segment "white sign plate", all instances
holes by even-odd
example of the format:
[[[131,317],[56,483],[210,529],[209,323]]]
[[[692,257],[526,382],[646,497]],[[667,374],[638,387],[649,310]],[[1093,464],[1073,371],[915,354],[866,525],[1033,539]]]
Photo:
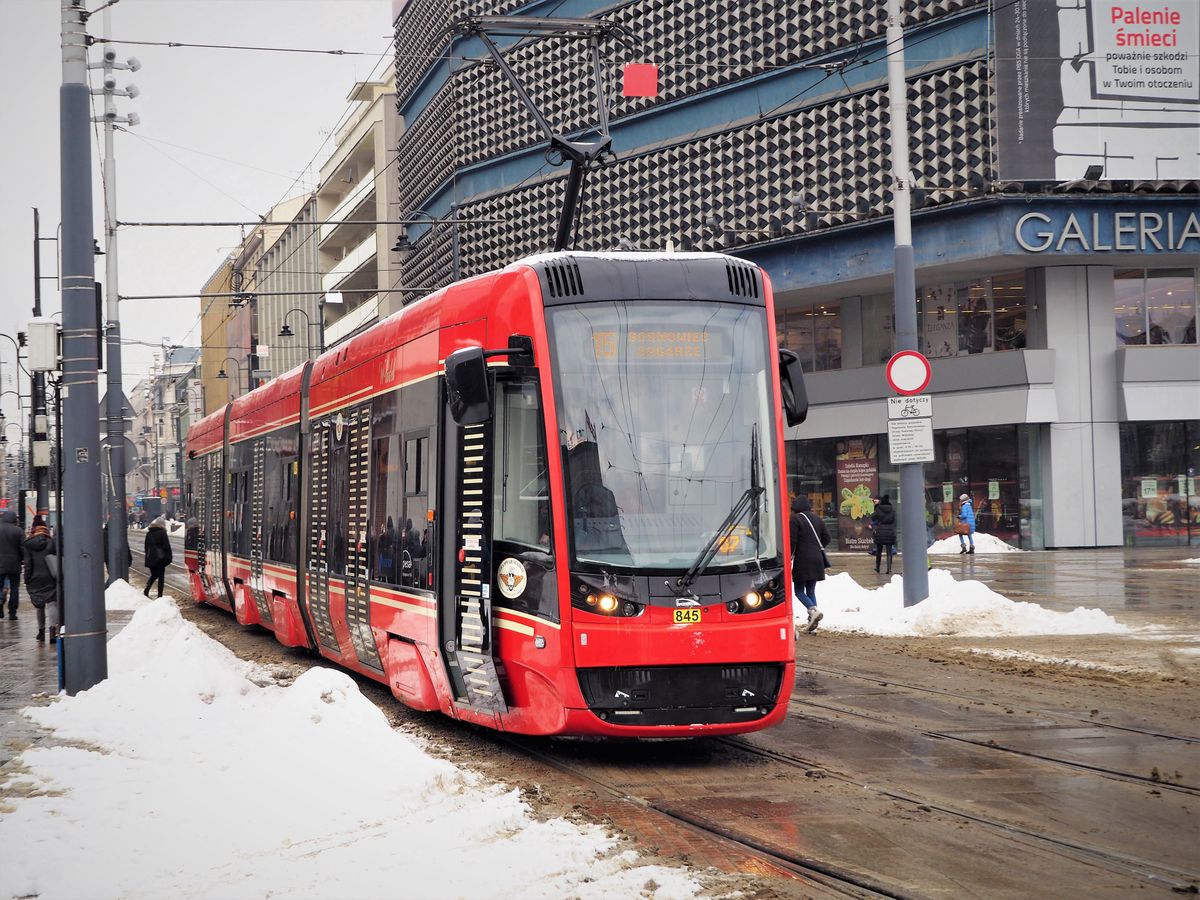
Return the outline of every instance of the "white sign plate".
[[[910,463],[923,463],[935,461],[932,418],[909,418],[911,419],[889,420],[888,425],[889,447],[891,464],[896,465]]]
[[[906,397],[887,397],[889,419],[927,418],[932,416],[932,398],[928,395],[915,395]]]

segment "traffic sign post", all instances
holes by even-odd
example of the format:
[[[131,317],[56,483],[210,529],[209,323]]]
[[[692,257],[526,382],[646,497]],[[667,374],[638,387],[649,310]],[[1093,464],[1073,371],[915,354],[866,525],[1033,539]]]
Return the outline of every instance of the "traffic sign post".
[[[922,394],[932,379],[932,368],[927,358],[916,350],[902,349],[891,357],[884,370],[888,386],[900,396],[887,398],[889,450],[890,461],[900,469],[901,495],[901,545],[905,607],[916,605],[928,595],[928,582],[925,516],[924,463],[934,461],[932,398]]]

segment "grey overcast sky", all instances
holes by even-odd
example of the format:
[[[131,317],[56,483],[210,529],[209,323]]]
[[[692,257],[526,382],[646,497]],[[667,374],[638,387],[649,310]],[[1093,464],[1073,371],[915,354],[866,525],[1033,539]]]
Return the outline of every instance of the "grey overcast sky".
[[[128,40],[291,47],[367,52],[367,57],[117,45],[118,60],[136,56],[143,65],[138,73],[119,72],[118,86],[135,83],[142,93],[134,100],[118,99],[119,114],[136,111],[142,120],[132,135],[116,134],[118,218],[122,220],[255,220],[278,201],[314,188],[318,169],[333,147],[327,136],[347,107],[346,99],[355,81],[379,75],[390,60],[391,0],[121,0],[106,13],[99,13],[88,23],[91,35]],[[0,110],[0,169],[5,183],[0,195],[0,331],[15,335],[30,318],[33,292],[32,207],[40,208],[42,236],[53,236],[60,218],[58,130],[58,95],[61,79],[59,0],[0,0],[0,29],[8,60]],[[240,237],[237,229],[123,229],[120,235],[119,292],[130,295],[197,292]],[[125,344],[122,368],[127,391],[148,368],[161,341],[198,344],[197,300],[160,300],[122,303],[123,337],[152,345]],[[95,235],[103,243],[103,201],[96,149],[93,179]],[[4,390],[13,388],[13,345],[0,338]],[[43,314],[58,310],[59,301],[54,282],[43,282]],[[55,272],[55,244],[43,244],[43,275]],[[4,395],[3,410],[15,417],[15,397]],[[103,281],[103,256],[97,264],[97,279]],[[96,44],[91,55],[98,62],[102,45]],[[103,0],[89,0],[91,10],[103,5]]]

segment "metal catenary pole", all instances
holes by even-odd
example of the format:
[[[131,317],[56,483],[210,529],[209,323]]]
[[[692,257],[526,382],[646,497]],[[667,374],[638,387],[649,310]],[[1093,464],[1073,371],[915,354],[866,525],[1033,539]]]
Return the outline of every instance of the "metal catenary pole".
[[[918,350],[914,260],[911,232],[911,206],[908,127],[907,122],[908,111],[901,0],[887,0],[887,36],[889,113],[895,240],[894,269],[894,298],[897,350]],[[905,607],[917,604],[928,596],[928,577],[925,535],[924,467],[920,462],[899,465],[900,474],[901,552],[903,556],[903,594]]]
[[[47,517],[49,509],[49,467],[37,465],[33,453],[34,443],[47,441],[47,410],[45,373],[37,371],[33,373],[31,392],[30,431],[32,437],[30,445],[30,464],[33,475],[36,498],[36,514]],[[33,315],[36,319],[42,315],[41,297],[40,244],[39,213],[38,209],[34,208],[34,237],[33,248],[34,288]]]
[[[137,63],[117,64],[115,49],[109,44],[103,55],[104,86],[102,92],[104,99],[104,149],[103,170],[105,209],[106,261],[105,265],[107,298],[106,313],[106,430],[111,482],[107,555],[107,566],[110,579],[128,579],[127,550],[128,545],[126,492],[125,414],[121,359],[118,280],[118,246],[116,222],[116,165],[114,155],[114,132],[117,121],[130,122],[130,117],[118,117],[115,102],[115,69],[137,69]],[[128,96],[136,96],[136,89],[127,88],[124,93]]]
[[[64,680],[68,695],[87,690],[107,677],[106,636],[100,519],[101,485],[98,422],[98,372],[93,253],[90,96],[87,77],[86,11],[81,0],[61,0],[63,81],[60,90],[60,162],[63,337],[62,344],[63,460],[63,495],[70,498],[70,510],[59,510],[60,518],[68,520],[71,540],[59,548],[67,633],[64,642]]]

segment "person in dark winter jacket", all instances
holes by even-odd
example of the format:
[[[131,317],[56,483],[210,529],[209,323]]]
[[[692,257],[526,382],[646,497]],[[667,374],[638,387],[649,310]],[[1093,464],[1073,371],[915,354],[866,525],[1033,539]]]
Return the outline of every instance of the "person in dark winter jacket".
[[[24,536],[14,511],[6,510],[0,517],[0,617],[3,617],[3,597],[7,595],[8,618],[16,620],[19,601],[19,587],[23,561]]]
[[[829,544],[830,538],[822,519],[811,512],[811,506],[807,496],[801,495],[793,499],[790,523],[790,537],[792,557],[792,578],[795,595],[808,610],[806,631],[813,632],[824,615],[817,608],[815,584],[825,578],[825,569],[823,548]]]
[[[46,638],[46,630],[49,629],[50,642],[56,641],[59,623],[56,576],[47,561],[47,557],[56,555],[56,545],[45,524],[34,525],[30,537],[24,542],[25,564],[25,581],[31,602],[36,609],[38,628],[36,640],[42,643]]]
[[[166,568],[172,562],[173,554],[166,528],[166,520],[161,515],[152,521],[145,536],[145,562],[150,574],[143,594],[149,596],[150,589],[157,580],[159,598],[163,595]]]
[[[871,523],[874,534],[875,550],[875,572],[879,573],[882,554],[885,548],[887,557],[886,574],[891,574],[893,558],[896,551],[896,535],[897,537],[895,514],[889,495],[885,494],[877,502],[874,513],[871,518]]]

